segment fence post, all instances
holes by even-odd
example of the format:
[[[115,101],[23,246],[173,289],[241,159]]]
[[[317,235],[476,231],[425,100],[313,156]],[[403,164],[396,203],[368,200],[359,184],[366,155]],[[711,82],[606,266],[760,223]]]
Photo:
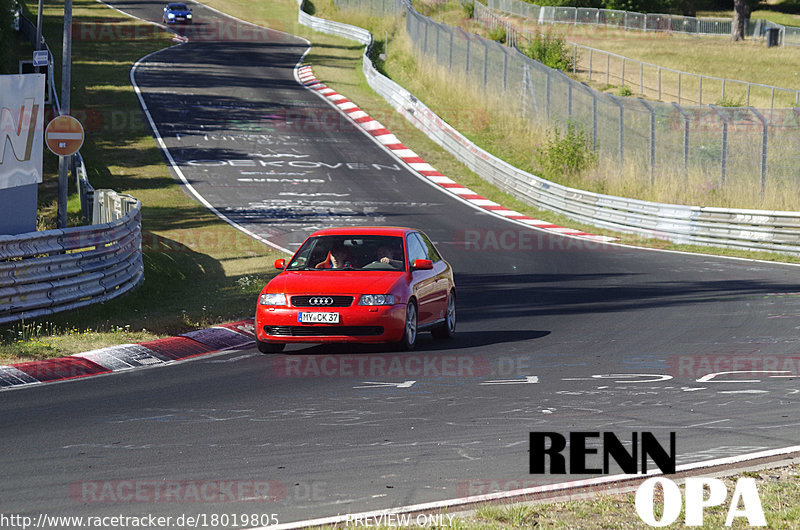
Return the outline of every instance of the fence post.
[[[762,125],[761,167],[761,189],[760,194],[762,201],[765,193],[766,182],[767,160],[768,129],[768,123],[764,116],[754,108],[750,106],[749,110],[761,121]]]
[[[449,64],[448,68],[452,70],[453,64],[453,57],[454,37],[454,33],[455,33],[454,29],[450,28],[448,28],[449,33],[450,35],[449,58]]]
[[[640,62],[640,94],[643,95],[644,95],[643,88],[643,67],[644,63],[642,62]]]
[[[616,103],[619,109],[619,134],[618,141],[619,149],[620,167],[624,162],[624,108],[621,102],[614,95],[608,94],[609,98],[615,103]]]
[[[679,70],[678,75],[678,95],[677,93],[678,99],[678,104],[682,103],[681,102],[681,73]]]
[[[658,100],[660,101],[662,98],[662,85],[661,81],[662,77],[662,70],[660,66],[658,68]]]
[[[751,85],[748,81],[747,86],[746,105],[749,106],[750,106],[750,99]]]
[[[625,84],[625,64],[626,58],[622,57],[621,77],[621,85],[624,86]]]
[[[702,87],[703,77],[701,74],[698,78],[699,80],[698,99],[698,104],[702,106]]]
[[[577,60],[578,56],[577,49],[578,44],[574,44],[573,63],[573,74],[576,74],[577,70]]]
[[[654,185],[655,150],[655,113],[653,107],[643,99],[639,98],[640,103],[649,111],[650,117],[649,147],[650,153],[650,178],[651,186]]]
[[[722,99],[724,102],[725,98],[726,80],[724,77],[722,80]]]
[[[689,144],[690,117],[676,102],[672,102],[672,104],[676,110],[680,113],[684,120],[684,131],[683,150],[684,168],[688,177]]]
[[[507,90],[508,65],[508,53],[505,47],[501,46],[500,49],[502,50],[504,58],[503,71],[503,87],[504,91]]]
[[[551,80],[549,70],[546,73],[546,89],[545,100],[546,116],[549,120],[550,116],[550,92]]]
[[[597,152],[597,91],[589,88],[589,92],[593,99],[592,106],[592,126],[593,146],[593,150]]]
[[[588,77],[590,82],[592,80],[593,64],[593,49],[591,48],[588,50],[590,51],[589,62],[589,73]]]
[[[436,56],[437,64],[441,64],[440,55],[440,45],[439,47],[440,39],[440,27],[437,23],[436,28],[436,43],[435,54]]]
[[[607,53],[606,76],[606,85],[610,85],[610,54]]]
[[[774,85],[771,89],[771,101],[770,110],[771,118],[772,116],[774,105],[775,88]]]
[[[484,48],[484,69],[483,82],[484,90],[485,92],[488,82],[488,78],[489,56],[489,46],[486,41],[482,41]]]
[[[721,158],[721,181],[724,186],[726,179],[727,147],[728,126],[729,118],[724,114],[714,105],[710,105],[714,112],[722,119],[723,123],[722,149]]]
[[[468,78],[469,73],[470,59],[470,54],[471,40],[468,34],[465,33],[465,34],[467,41],[466,47],[465,66],[465,78]]]
[[[568,115],[571,119],[572,114],[573,102],[573,89],[572,82],[571,80],[567,80],[568,86]]]

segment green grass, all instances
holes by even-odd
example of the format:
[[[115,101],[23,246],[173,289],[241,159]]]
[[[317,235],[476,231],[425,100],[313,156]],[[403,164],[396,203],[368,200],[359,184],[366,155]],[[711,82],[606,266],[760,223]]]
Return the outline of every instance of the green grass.
[[[499,504],[485,504],[470,512],[428,514],[429,520],[436,520],[432,516],[440,516],[444,524],[426,526],[438,530],[504,530],[529,528],[594,530],[599,529],[635,530],[647,527],[639,518],[636,512],[634,493],[582,495],[575,500],[559,502],[535,501],[507,505]],[[738,477],[754,477],[768,528],[785,529],[797,529],[800,516],[800,466],[793,465],[752,472],[746,472],[722,478],[728,490],[727,501],[721,505],[704,509],[703,528],[724,529],[728,507]],[[685,528],[684,521],[685,512],[683,510],[675,523],[666,527],[672,529]],[[731,528],[746,528],[747,518],[735,517]],[[655,506],[656,515],[660,515],[663,502],[657,492]],[[389,526],[372,526],[377,529],[390,530]],[[327,525],[326,530],[335,528]],[[413,514],[411,520],[416,520]]]

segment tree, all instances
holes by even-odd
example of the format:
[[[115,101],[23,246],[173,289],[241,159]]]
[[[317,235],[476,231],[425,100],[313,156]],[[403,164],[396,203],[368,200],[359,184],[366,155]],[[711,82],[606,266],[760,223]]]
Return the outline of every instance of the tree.
[[[731,37],[733,41],[744,40],[746,35],[751,13],[753,8],[758,5],[759,0],[734,0],[734,12]]]
[[[10,52],[13,36],[13,28],[12,30],[14,3],[10,0],[0,0],[0,73],[4,73],[7,70],[10,58]]]

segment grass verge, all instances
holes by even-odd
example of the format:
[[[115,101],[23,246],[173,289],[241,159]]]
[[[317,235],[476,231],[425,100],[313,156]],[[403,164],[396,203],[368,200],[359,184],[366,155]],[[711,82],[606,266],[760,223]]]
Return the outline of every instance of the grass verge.
[[[426,526],[430,528],[457,530],[498,530],[532,528],[557,529],[638,529],[648,527],[638,516],[635,507],[635,492],[620,494],[600,494],[577,500],[561,502],[538,502],[507,505],[487,505],[468,513],[456,513],[440,519],[444,524]],[[729,491],[725,503],[704,510],[703,528],[747,528],[747,518],[740,515],[733,520],[732,526],[725,527],[729,504],[738,478],[746,477],[755,479],[762,507],[768,528],[787,529],[797,528],[797,522],[800,518],[800,464],[756,471],[744,472],[721,479]],[[656,517],[661,517],[664,502],[657,491],[654,504]],[[665,528],[684,528],[684,510],[675,522]],[[388,529],[393,527],[377,526],[376,528]],[[685,486],[680,486],[683,498]],[[417,521],[412,514],[411,521]]]
[[[461,528],[524,528],[536,527],[560,529],[576,528],[589,529],[602,528],[635,529],[645,526],[637,515],[634,503],[635,492],[616,495],[600,495],[588,500],[543,504],[526,504],[501,507],[491,506],[478,509],[473,516],[460,519]],[[722,479],[729,491],[728,502],[735,487],[735,479],[742,477],[755,478],[768,528],[796,528],[800,513],[800,465],[754,471]],[[728,504],[706,509],[703,524],[703,528],[725,528]],[[733,527],[746,527],[747,518],[736,518]],[[684,528],[682,516],[667,528]]]

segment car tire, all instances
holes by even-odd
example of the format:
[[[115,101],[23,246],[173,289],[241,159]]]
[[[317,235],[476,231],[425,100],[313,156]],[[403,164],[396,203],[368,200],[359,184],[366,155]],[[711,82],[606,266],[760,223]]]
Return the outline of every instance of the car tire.
[[[409,300],[406,307],[406,315],[402,339],[399,343],[400,348],[404,351],[411,351],[415,349],[418,333],[418,328],[417,307],[414,300]]]
[[[267,342],[257,341],[257,346],[259,351],[264,354],[271,354],[278,353],[282,352],[285,347],[284,343]]]
[[[456,296],[454,291],[451,291],[448,297],[447,307],[444,322],[431,330],[432,336],[437,339],[446,339],[455,337],[456,327]]]

